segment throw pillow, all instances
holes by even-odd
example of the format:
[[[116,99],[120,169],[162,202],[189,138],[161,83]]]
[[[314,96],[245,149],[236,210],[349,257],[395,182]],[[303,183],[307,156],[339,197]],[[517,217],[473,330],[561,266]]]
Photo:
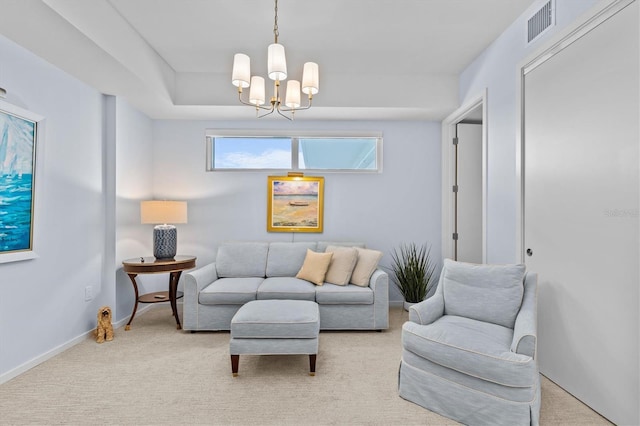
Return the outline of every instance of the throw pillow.
[[[348,284],[357,261],[358,253],[354,247],[348,247],[328,246],[326,249],[326,253],[333,253],[326,275],[325,282],[343,286]]]
[[[319,286],[323,285],[325,277],[327,271],[333,254],[331,253],[318,253],[308,249],[307,250],[306,256],[303,264],[296,277],[313,283],[314,284]]]
[[[379,262],[383,255],[381,251],[360,248],[356,246],[356,250],[358,254],[358,259],[350,279],[351,283],[356,285],[365,287],[369,285],[369,281]]]

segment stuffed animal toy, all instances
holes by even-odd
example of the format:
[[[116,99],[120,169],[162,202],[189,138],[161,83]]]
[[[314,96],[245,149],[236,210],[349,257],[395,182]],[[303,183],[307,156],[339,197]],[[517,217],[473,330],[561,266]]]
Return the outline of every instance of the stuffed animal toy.
[[[96,343],[102,343],[106,340],[107,341],[112,341],[114,337],[113,327],[111,322],[112,318],[112,313],[110,307],[106,306],[102,306],[98,311],[97,316],[97,326],[95,331],[96,339]]]

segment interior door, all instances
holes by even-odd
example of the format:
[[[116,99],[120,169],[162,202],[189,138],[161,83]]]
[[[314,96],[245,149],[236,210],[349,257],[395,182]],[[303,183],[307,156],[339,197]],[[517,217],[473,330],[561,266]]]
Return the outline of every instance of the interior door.
[[[524,244],[528,269],[539,273],[539,365],[542,373],[612,421],[618,424],[639,424],[640,377],[639,366],[639,229],[639,38],[638,5],[637,1],[599,24],[578,39],[524,75]]]
[[[458,123],[456,131],[458,143],[456,149],[456,174],[455,215],[456,219],[455,226],[457,237],[455,244],[455,260],[474,263],[482,263],[483,258],[482,247],[482,221],[483,217],[482,200],[482,124]]]

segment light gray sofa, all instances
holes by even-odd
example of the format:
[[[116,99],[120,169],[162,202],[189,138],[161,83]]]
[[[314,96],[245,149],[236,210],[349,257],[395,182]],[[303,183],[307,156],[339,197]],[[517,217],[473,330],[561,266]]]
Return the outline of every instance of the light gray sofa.
[[[537,274],[525,271],[525,265],[475,265],[445,259],[438,286],[432,297],[411,307],[409,311],[409,321],[403,325],[402,336],[403,351],[399,377],[399,393],[401,397],[462,423],[472,425],[539,425],[540,399],[540,380],[536,355]]]
[[[388,292],[388,274],[377,268],[371,276],[368,287],[350,284],[343,286],[328,283],[318,286],[295,277],[303,263],[308,249],[323,253],[328,245],[365,247],[363,243],[337,242],[227,242],[219,247],[215,261],[191,272],[183,274],[183,330],[230,330],[231,319],[241,306],[252,300],[275,299],[309,300],[319,304],[321,330],[380,330],[388,328],[389,305]]]

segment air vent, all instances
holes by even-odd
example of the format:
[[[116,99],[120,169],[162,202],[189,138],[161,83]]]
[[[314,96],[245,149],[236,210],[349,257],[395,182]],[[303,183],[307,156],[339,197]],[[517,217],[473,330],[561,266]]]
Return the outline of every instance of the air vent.
[[[539,37],[554,25],[554,4],[553,0],[549,0],[546,4],[528,19],[527,28],[527,42],[530,43]]]

